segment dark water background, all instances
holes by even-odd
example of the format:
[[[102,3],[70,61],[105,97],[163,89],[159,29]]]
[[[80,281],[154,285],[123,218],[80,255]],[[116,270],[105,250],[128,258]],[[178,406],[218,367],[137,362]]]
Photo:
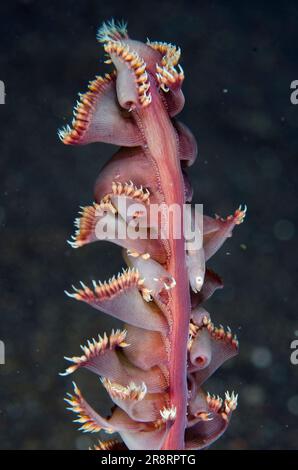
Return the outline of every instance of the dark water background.
[[[106,316],[64,296],[63,290],[79,280],[104,279],[118,271],[122,265],[118,249],[106,243],[93,245],[74,251],[65,243],[73,230],[72,223],[79,206],[91,203],[93,185],[99,170],[116,150],[111,146],[97,144],[79,148],[64,146],[57,140],[56,129],[70,120],[77,92],[85,90],[88,81],[105,70],[102,51],[95,39],[96,29],[103,21],[113,17],[127,20],[130,35],[135,38],[174,42],[182,47],[182,63],[186,77],[184,85],[186,105],[180,117],[194,132],[199,144],[199,159],[190,172],[195,191],[194,202],[204,203],[205,213],[227,215],[241,203],[248,204],[248,217],[209,265],[225,278],[225,289],[217,293],[207,306],[215,322],[230,325],[240,338],[240,355],[215,374],[206,387],[211,391],[222,394],[226,389],[239,391],[239,407],[226,434],[212,448],[245,449],[298,449],[298,367],[290,363],[290,343],[298,333],[297,304],[297,191],[298,107],[290,103],[290,83],[298,78],[297,51],[298,6],[296,2],[173,2],[41,1],[1,2],[0,78],[6,85],[6,104],[0,106],[0,154],[1,170],[0,205],[1,231],[1,290],[0,335],[6,346],[6,364],[0,366],[0,449],[49,449],[86,448],[94,440],[94,436],[78,434],[71,414],[64,409],[63,396],[71,387],[71,377],[61,378],[57,374],[65,368],[64,355],[78,354],[81,343],[116,324]],[[74,377],[90,401],[104,414],[111,404],[95,376],[83,371]]]

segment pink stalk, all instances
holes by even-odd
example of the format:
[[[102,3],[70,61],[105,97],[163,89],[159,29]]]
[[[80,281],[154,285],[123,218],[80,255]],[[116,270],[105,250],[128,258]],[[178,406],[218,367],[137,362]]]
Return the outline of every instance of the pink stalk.
[[[221,278],[204,266],[206,262],[220,248],[235,226],[243,221],[246,212],[240,208],[226,219],[203,216],[202,244],[192,247],[184,234],[185,225],[196,220],[193,208],[185,217],[183,209],[192,199],[192,190],[184,170],[195,162],[197,151],[196,142],[190,131],[174,118],[183,108],[184,98],[181,88],[185,76],[179,63],[180,49],[170,44],[149,41],[145,44],[129,39],[125,25],[112,21],[99,28],[98,39],[116,70],[89,83],[89,91],[81,96],[74,113],[73,127],[68,126],[58,133],[64,144],[78,145],[99,142],[113,143],[121,147],[99,174],[95,187],[95,203],[83,209],[75,223],[77,230],[70,244],[74,249],[105,238],[123,247],[123,255],[128,268],[104,283],[94,281],[91,288],[83,284],[67,295],[117,318],[125,323],[125,328],[100,336],[83,347],[83,355],[66,358],[71,364],[63,375],[71,374],[81,368],[86,368],[99,375],[102,383],[115,405],[109,418],[102,417],[88,404],[74,383],[74,394],[65,399],[77,415],[82,431],[118,433],[123,441],[110,439],[96,443],[94,450],[141,449],[201,449],[207,447],[223,433],[237,404],[237,394],[227,392],[224,399],[207,394],[201,387],[211,374],[226,360],[237,354],[238,342],[229,329],[214,326],[203,304],[222,284]],[[180,209],[180,216],[165,218],[165,212],[158,223],[149,210],[155,205]],[[131,237],[131,223],[138,227],[139,237]],[[168,222],[168,235],[165,239],[161,234]],[[125,229],[126,237],[120,236]]]
[[[171,385],[170,392],[170,401],[175,405],[177,410],[176,419],[167,436],[163,449],[184,449],[184,436],[186,424],[187,394],[187,384],[186,382],[187,372],[186,368],[187,364],[187,346],[188,332],[190,313],[190,302],[183,244],[181,241],[176,241],[172,248],[179,263],[173,261],[169,269],[179,286],[172,298],[172,304],[173,326],[171,334],[171,341],[172,347],[169,362],[169,380]]]
[[[176,407],[177,413],[175,421],[168,434],[163,449],[184,449],[184,435],[186,424],[187,392],[186,376],[188,327],[190,318],[190,302],[189,283],[187,274],[182,221],[180,219],[181,229],[181,235],[180,239],[174,239],[173,226],[169,226],[169,250],[171,254],[167,269],[176,281],[176,289],[172,290],[171,302],[172,326],[170,334],[171,349],[169,363],[170,402]],[[161,192],[168,207],[177,203],[181,208],[185,202],[184,187],[178,153],[177,140],[173,126],[161,101],[157,101],[151,113],[145,111],[139,122],[142,127],[148,147],[147,152],[148,158],[152,159],[160,176]]]

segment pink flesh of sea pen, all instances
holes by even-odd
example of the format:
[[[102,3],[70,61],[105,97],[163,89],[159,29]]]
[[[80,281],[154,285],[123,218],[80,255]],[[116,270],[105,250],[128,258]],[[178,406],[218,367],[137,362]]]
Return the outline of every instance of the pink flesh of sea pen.
[[[205,392],[202,386],[214,371],[238,352],[238,341],[229,328],[215,327],[203,304],[215,291],[223,286],[220,277],[204,265],[232,234],[233,228],[244,220],[246,209],[241,207],[226,219],[203,216],[202,244],[199,248],[188,246],[183,233],[185,219],[181,216],[178,223],[182,236],[176,237],[174,232],[177,228],[172,220],[168,224],[168,237],[160,237],[160,229],[164,222],[151,217],[150,209],[154,205],[190,207],[192,192],[185,170],[194,163],[197,153],[196,141],[189,129],[174,118],[184,107],[184,96],[181,89],[184,78],[183,70],[179,64],[180,49],[171,44],[149,41],[145,44],[128,38],[125,24],[112,21],[103,24],[98,33],[98,39],[103,46],[108,58],[106,62],[114,65],[114,71],[90,82],[88,90],[76,105],[72,125],[58,131],[63,143],[74,145],[102,142],[119,145],[120,149],[102,169],[95,186],[95,203],[83,208],[75,222],[77,231],[70,242],[72,247],[77,248],[106,237],[122,247],[127,269],[105,282],[93,282],[92,288],[83,284],[68,295],[124,322],[124,329],[105,333],[82,347],[83,355],[66,358],[71,364],[63,375],[71,374],[81,368],[86,368],[97,374],[115,406],[108,418],[101,417],[86,401],[74,382],[74,392],[66,398],[69,408],[77,414],[82,431],[118,433],[121,439],[107,439],[94,445],[94,450],[143,449],[202,449],[207,447],[224,432],[237,405],[237,394],[226,392],[224,399]],[[142,236],[134,237],[119,235],[132,224],[139,224]],[[191,209],[189,218],[193,220],[195,212]]]

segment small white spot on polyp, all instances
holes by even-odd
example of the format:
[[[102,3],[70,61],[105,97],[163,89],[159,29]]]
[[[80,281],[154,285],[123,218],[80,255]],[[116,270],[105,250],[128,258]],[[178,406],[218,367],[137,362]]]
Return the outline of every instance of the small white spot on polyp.
[[[196,286],[198,290],[201,290],[201,288],[203,284],[203,278],[201,276],[197,276],[199,277],[196,277]]]

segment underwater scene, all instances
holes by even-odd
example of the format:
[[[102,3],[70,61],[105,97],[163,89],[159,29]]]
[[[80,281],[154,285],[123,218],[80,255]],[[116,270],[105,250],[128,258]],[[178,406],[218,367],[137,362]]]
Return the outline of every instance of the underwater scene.
[[[298,202],[297,179],[298,133],[297,2],[156,1],[136,2],[18,0],[1,4],[0,78],[1,162],[0,222],[1,238],[0,391],[0,450],[74,450],[125,451],[185,451],[194,455],[201,450],[298,450],[298,375],[297,258]]]

